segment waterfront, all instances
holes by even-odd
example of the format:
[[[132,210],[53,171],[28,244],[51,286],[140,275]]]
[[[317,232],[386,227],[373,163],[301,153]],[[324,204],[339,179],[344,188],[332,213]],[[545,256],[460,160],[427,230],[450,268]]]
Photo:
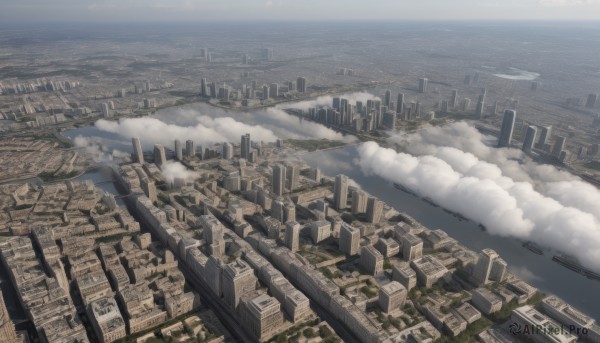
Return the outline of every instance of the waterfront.
[[[497,251],[507,262],[511,271],[542,291],[555,294],[595,318],[600,318],[600,301],[597,297],[596,291],[600,285],[597,280],[591,280],[552,261],[553,252],[546,251],[545,255],[538,255],[523,247],[521,241],[507,237],[493,236],[483,230],[478,224],[460,218],[426,201],[395,188],[393,184],[376,176],[366,176],[353,161],[358,158],[356,146],[348,146],[344,148],[303,154],[302,158],[313,167],[319,167],[323,173],[332,176],[342,173],[353,179],[368,192],[378,197],[399,210],[407,213],[423,224],[433,229],[442,229],[462,244],[475,251],[479,251],[485,248],[491,248]],[[210,108],[205,104],[196,104],[174,109],[162,110],[153,116],[166,122],[181,125],[192,125],[197,122],[197,117],[210,113],[211,117],[220,117],[228,115],[235,115],[235,119],[247,124],[258,125],[270,128],[280,137],[287,138],[286,134],[295,129],[296,137],[303,131],[311,128],[303,126],[308,123],[286,114],[289,118],[277,116],[275,118],[261,114],[268,111],[240,113]],[[96,137],[108,151],[115,149],[131,152],[130,139],[92,127],[84,127],[64,133],[70,139],[80,135],[87,137]],[[153,142],[145,141],[145,148],[152,146]],[[97,177],[88,175],[84,177]]]

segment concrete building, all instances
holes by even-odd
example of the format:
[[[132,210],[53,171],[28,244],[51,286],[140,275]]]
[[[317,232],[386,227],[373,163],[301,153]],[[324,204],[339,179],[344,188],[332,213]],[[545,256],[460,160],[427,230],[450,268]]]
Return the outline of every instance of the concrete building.
[[[419,93],[425,93],[427,92],[428,84],[428,79],[426,78],[420,78],[419,81]]]
[[[593,109],[596,106],[598,98],[598,94],[589,94],[587,97],[585,105],[585,107],[589,109]]]
[[[195,155],[195,151],[194,142],[191,140],[187,140],[186,143],[186,156],[190,158],[194,157]]]
[[[403,259],[406,261],[411,261],[419,258],[423,256],[423,243],[422,239],[410,233],[408,233],[402,236],[402,247]]]
[[[383,214],[383,211],[384,203],[378,199],[374,197],[370,197],[367,202],[367,209],[366,207],[367,215],[367,221],[370,223],[376,224],[380,222]]]
[[[300,224],[295,221],[287,221],[285,228],[285,245],[293,252],[299,251],[300,246]]]
[[[506,272],[506,261],[505,263],[493,249],[483,249],[480,254],[473,272],[473,278],[476,283],[480,285],[484,285],[492,281],[500,282],[504,280]]]
[[[384,258],[382,254],[376,249],[372,246],[364,246],[361,248],[360,261],[360,265],[368,274],[373,275],[377,275],[383,272],[383,268]]]
[[[339,239],[339,249],[346,254],[352,256],[358,254],[359,250],[360,240],[360,230],[344,222],[342,222],[340,230]]]
[[[352,192],[352,204],[351,208],[353,214],[365,213],[367,208],[367,197],[366,193],[360,190],[356,190]]]
[[[175,156],[176,160],[181,161],[183,158],[183,149],[182,144],[180,140],[175,140],[174,142]]]
[[[541,130],[540,135],[537,146],[538,148],[543,150],[546,145],[551,135],[552,130],[552,126],[541,127]]]
[[[401,114],[403,113],[404,103],[404,97],[405,97],[403,93],[399,93],[397,97],[396,108],[396,112],[397,114]]]
[[[577,341],[577,336],[570,334],[568,330],[561,330],[561,325],[541,313],[531,306],[527,305],[518,308],[514,310],[511,316],[511,321],[518,324],[521,328],[520,334],[531,338],[534,342],[541,343],[569,343]]]
[[[286,169],[283,165],[277,164],[273,166],[272,179],[271,181],[272,185],[272,191],[275,195],[279,196],[283,195],[285,191]]]
[[[88,305],[88,316],[98,339],[102,343],[109,343],[126,336],[126,324],[113,297],[99,299]]]
[[[299,175],[299,168],[295,165],[288,165],[286,168],[286,176],[287,186],[291,193],[292,192],[296,189],[298,185]]]
[[[281,305],[276,299],[266,294],[262,294],[252,299],[245,299],[243,302],[243,308],[241,311],[241,322],[258,340],[263,341],[267,340],[279,330],[284,320],[282,311],[280,309]]]
[[[502,125],[498,142],[498,147],[510,147],[516,119],[516,111],[512,110],[506,110],[504,114]]]
[[[154,146],[154,150],[153,154],[154,158],[154,163],[159,167],[163,166],[166,162],[167,161],[164,146],[163,146],[159,144],[155,144]]]
[[[246,134],[241,136],[241,151],[240,156],[245,159],[248,160],[250,156],[251,143],[250,138],[250,134],[248,133]]]
[[[401,284],[409,291],[417,285],[417,281],[416,272],[412,269],[408,263],[404,262],[393,266],[392,270],[392,279],[399,282]]]
[[[537,132],[537,128],[534,126],[528,126],[523,144],[522,149],[523,152],[527,153],[531,153],[531,152],[533,148]]]
[[[345,209],[347,205],[348,195],[348,177],[340,174],[336,176],[335,180],[334,191],[334,206],[337,211]]]
[[[233,158],[234,154],[233,146],[231,143],[225,142],[222,146],[222,158],[225,159],[229,160]]]
[[[306,80],[304,77],[299,77],[297,78],[296,87],[298,92],[302,93],[306,93],[307,89]]]
[[[132,142],[134,153],[134,161],[137,163],[144,164],[144,158],[140,140],[139,138],[132,138]]]
[[[441,278],[445,276],[448,272],[445,266],[436,258],[430,255],[427,255],[411,262],[411,267],[415,270],[417,277],[418,284],[427,288],[429,288]]]
[[[595,321],[593,318],[584,314],[567,303],[563,300],[553,295],[550,295],[543,299],[541,303],[541,310],[554,320],[567,327],[573,327],[583,329],[583,328],[590,329],[594,325]],[[585,335],[581,335],[582,340],[586,338]]]
[[[331,236],[331,223],[327,221],[316,221],[310,223],[311,237],[314,244],[317,244]]]
[[[472,293],[471,301],[476,308],[480,311],[488,315],[498,311],[502,308],[503,303],[500,297],[499,297],[486,288],[481,288],[475,289]]]
[[[386,313],[389,313],[395,310],[399,309],[403,306],[407,296],[407,289],[403,285],[395,281],[394,281],[382,286],[379,290],[378,304],[382,311]]]
[[[556,136],[552,150],[552,155],[557,158],[559,158],[562,151],[565,150],[566,142],[566,137],[564,136]]]
[[[223,282],[222,286],[225,302],[234,309],[237,308],[241,298],[245,295],[255,290],[257,279],[252,268],[245,262],[240,259],[238,259],[233,262],[226,265],[223,270]]]

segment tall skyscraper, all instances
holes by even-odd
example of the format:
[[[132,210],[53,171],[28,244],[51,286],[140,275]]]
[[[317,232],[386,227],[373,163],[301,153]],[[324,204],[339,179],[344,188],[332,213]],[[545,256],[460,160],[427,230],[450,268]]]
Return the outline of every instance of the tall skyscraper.
[[[396,113],[400,114],[403,112],[404,104],[404,95],[403,93],[399,93],[397,97],[396,109]]]
[[[284,194],[285,188],[284,188],[286,177],[286,169],[283,165],[277,164],[273,166],[272,181],[272,192],[277,195],[280,196]]]
[[[345,209],[347,205],[348,191],[348,177],[340,174],[336,176],[335,180],[334,191],[334,206],[336,210],[340,210]]]
[[[420,93],[424,93],[427,92],[428,83],[428,79],[426,78],[422,78],[420,79],[419,80],[419,91]]]
[[[180,140],[175,140],[174,145],[175,151],[175,155],[177,160],[180,161],[183,159],[183,149],[182,144]]]
[[[476,116],[480,119],[482,119],[484,114],[484,110],[485,106],[484,101],[480,100],[477,105],[476,110]]]
[[[192,140],[187,140],[186,143],[186,156],[189,157],[193,157],[195,156],[195,152],[194,143]]]
[[[271,48],[264,48],[263,51],[263,58],[268,61],[269,61],[273,60],[273,49]]]
[[[389,109],[391,101],[391,92],[390,90],[386,90],[384,100],[384,105]]]
[[[233,157],[233,147],[231,143],[225,142],[222,146],[222,158],[225,159],[232,159]]]
[[[367,204],[367,197],[366,193],[360,190],[356,190],[352,192],[352,205],[351,209],[353,214],[365,213],[366,212]]]
[[[225,302],[234,309],[237,308],[238,305],[242,296],[255,290],[257,279],[253,272],[253,268],[248,265],[247,263],[240,259],[236,259],[235,261],[224,266],[223,271],[222,289]]]
[[[374,197],[370,197],[367,202],[367,207],[366,211],[367,215],[367,221],[370,223],[379,223],[383,214],[383,207],[384,203],[376,198]]]
[[[498,147],[510,147],[516,119],[516,111],[512,110],[506,110],[504,116],[498,142]]]
[[[132,143],[134,151],[134,161],[137,163],[144,164],[144,158],[140,140],[139,138],[135,137],[136,138],[132,138]]]
[[[540,137],[538,143],[538,148],[540,149],[544,149],[544,147],[548,142],[548,140],[551,135],[552,130],[552,126],[545,126],[547,127],[542,127],[541,130]]]
[[[250,134],[248,133],[246,134],[241,136],[241,158],[248,159],[249,159],[250,151]]]
[[[287,168],[286,174],[286,178],[288,186],[288,187],[291,193],[293,191],[297,188],[299,176],[299,169],[297,166],[293,165],[288,165]]]
[[[269,90],[269,86],[265,85],[263,85],[263,92],[262,99],[264,100],[268,100],[270,97]]]
[[[202,78],[201,80],[201,84],[200,89],[201,96],[206,97],[208,96],[207,87],[207,80],[206,78]]]
[[[566,143],[566,137],[562,136],[556,136],[552,151],[552,155],[556,157],[556,158],[560,157],[561,152],[565,149]]]
[[[298,77],[297,80],[297,91],[301,93],[305,93],[307,89],[306,84],[306,79],[303,77]]]
[[[499,259],[499,255],[495,251],[491,249],[483,249],[480,254],[475,267],[473,271],[473,278],[479,285],[483,285],[489,282],[495,260]]]
[[[279,96],[279,85],[276,83],[271,83],[270,85],[270,89],[269,91],[270,97],[275,98]]]
[[[458,96],[458,90],[454,89],[452,92],[451,100],[450,101],[449,105],[451,108],[455,108],[457,106]]]
[[[535,137],[537,133],[537,128],[534,126],[528,126],[525,137],[522,149],[525,153],[531,153],[532,150],[534,145]]]
[[[164,146],[163,146],[159,144],[155,144],[154,147],[154,162],[157,166],[161,167],[162,166],[166,163],[166,156]]]

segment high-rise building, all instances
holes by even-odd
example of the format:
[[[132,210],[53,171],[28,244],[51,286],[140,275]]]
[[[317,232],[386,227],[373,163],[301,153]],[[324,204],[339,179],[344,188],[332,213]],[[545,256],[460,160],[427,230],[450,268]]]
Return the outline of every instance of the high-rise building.
[[[336,176],[335,180],[334,191],[334,206],[336,210],[341,210],[345,209],[347,205],[348,191],[348,177],[340,174]]]
[[[157,166],[161,167],[162,166],[166,163],[166,155],[164,147],[160,144],[155,144],[154,147],[154,153],[153,151],[154,157],[154,162]]]
[[[484,101],[478,101],[476,109],[476,115],[479,119],[483,118],[484,114],[485,105]]]
[[[248,159],[250,154],[250,150],[251,146],[250,141],[250,134],[248,133],[246,134],[241,136],[241,158]]]
[[[201,80],[201,84],[200,89],[201,96],[206,97],[208,96],[207,85],[207,80],[206,78],[202,78]]]
[[[499,256],[494,250],[490,249],[483,249],[480,254],[475,267],[473,271],[473,278],[479,285],[487,284],[489,280],[492,269],[493,264],[495,260],[499,258]]]
[[[137,163],[144,164],[144,158],[140,140],[139,138],[135,137],[136,138],[132,138],[132,143],[134,151],[134,161]]]
[[[367,214],[367,221],[374,224],[379,223],[383,214],[383,207],[384,203],[376,198],[372,197],[370,197],[367,202],[367,206],[366,210]]]
[[[541,130],[540,137],[537,145],[539,149],[544,149],[545,146],[548,142],[548,140],[551,135],[552,130],[552,126],[545,126],[547,127],[542,127]]]
[[[424,93],[427,92],[428,83],[428,79],[426,78],[420,78],[419,81],[419,91],[420,93]]]
[[[469,110],[471,102],[471,99],[467,98],[464,98],[461,103],[461,111],[465,112]]]
[[[516,111],[512,110],[506,110],[504,116],[498,142],[498,147],[510,147],[516,119]]]
[[[280,329],[284,322],[283,310],[281,312],[281,305],[279,301],[265,293],[253,299],[243,299],[240,305],[242,307],[241,314],[241,322],[255,337],[259,341],[265,341]]]
[[[391,282],[382,286],[379,290],[378,304],[382,311],[386,313],[390,313],[394,310],[399,309],[403,306],[407,296],[407,290],[403,285],[396,281]]]
[[[407,261],[411,261],[419,258],[423,256],[423,243],[422,239],[410,233],[408,233],[402,236],[402,247],[403,259]]]
[[[589,94],[586,101],[585,107],[589,109],[591,109],[595,107],[597,102],[598,96],[598,94]]]
[[[183,149],[182,144],[180,140],[175,140],[174,144],[175,152],[175,156],[178,161],[181,161],[183,158]]]
[[[300,246],[300,224],[295,221],[287,221],[285,228],[285,245],[293,252],[298,251]]]
[[[112,116],[110,111],[109,104],[107,103],[102,103],[101,106],[101,112],[104,118],[108,118]]]
[[[458,90],[454,89],[453,91],[452,89],[452,94],[451,99],[449,105],[451,108],[455,108],[456,107],[458,103],[457,104],[458,98]]]
[[[566,143],[566,137],[564,136],[556,136],[553,147],[552,151],[552,155],[556,157],[560,157],[560,153],[565,149]]]
[[[288,189],[292,192],[296,189],[298,185],[299,173],[299,168],[295,165],[288,165],[286,169],[286,178]]]
[[[360,230],[344,222],[342,222],[339,235],[339,250],[348,255],[352,256],[358,254],[359,250],[360,240]]]
[[[397,97],[396,108],[396,113],[400,114],[403,113],[404,103],[404,95],[403,93],[399,93]]]
[[[269,61],[273,60],[273,49],[271,48],[264,48],[263,51],[263,58],[268,61]]]
[[[276,83],[272,83],[271,82],[269,91],[270,97],[275,98],[279,96],[279,85]]]
[[[305,93],[307,91],[306,80],[304,77],[298,77],[297,80],[296,85],[297,83],[297,91],[301,93]]]
[[[233,146],[231,143],[225,142],[222,146],[222,158],[224,159],[228,159],[228,160],[233,158]]]
[[[354,214],[364,213],[366,212],[367,204],[367,197],[366,193],[360,190],[356,190],[352,192],[352,206],[351,206],[353,215]]]
[[[269,86],[265,85],[263,85],[263,89],[262,100],[268,100],[270,97],[269,90]]]
[[[241,297],[255,290],[257,279],[252,268],[247,263],[240,259],[236,259],[235,261],[224,266],[223,271],[222,289],[225,302],[234,309],[236,309],[240,301]]]
[[[384,105],[389,109],[391,101],[391,92],[390,90],[386,90],[384,100]]]
[[[14,324],[11,320],[3,298],[2,292],[0,290],[0,342],[15,343],[19,342],[16,333]]]
[[[366,246],[361,247],[360,262],[361,267],[370,275],[375,275],[379,274],[383,272],[383,268],[384,258],[382,254],[376,249],[370,245]]]
[[[194,143],[192,140],[187,140],[186,143],[186,156],[191,158],[195,156],[195,152]]]
[[[273,165],[272,182],[272,192],[278,196],[282,196],[285,190],[286,170],[284,166],[280,164]]]
[[[534,126],[528,126],[523,144],[522,150],[526,153],[531,153],[531,152],[533,148],[535,139],[537,132],[537,128]]]

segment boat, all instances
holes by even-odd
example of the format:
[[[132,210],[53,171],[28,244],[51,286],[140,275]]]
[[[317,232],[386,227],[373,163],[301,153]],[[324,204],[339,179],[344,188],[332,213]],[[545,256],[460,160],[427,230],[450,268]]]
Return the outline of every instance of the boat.
[[[563,256],[556,255],[551,259],[554,261],[565,267],[570,269],[578,273],[583,274],[584,272],[584,268],[576,261],[572,258],[567,257]]]
[[[412,191],[404,186],[397,183],[393,183],[394,187],[397,189],[414,196],[417,196],[417,194]]]
[[[540,246],[539,246],[533,242],[529,241],[527,242],[525,242],[522,246],[534,253],[538,255],[543,255],[544,253]]]
[[[585,270],[584,273],[587,278],[596,280],[600,281],[600,274],[593,272],[589,270]]]

